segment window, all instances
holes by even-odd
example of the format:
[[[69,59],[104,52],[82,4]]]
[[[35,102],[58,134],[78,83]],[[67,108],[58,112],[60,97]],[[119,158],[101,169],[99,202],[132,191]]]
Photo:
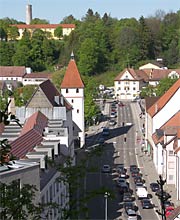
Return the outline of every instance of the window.
[[[118,80],[118,84],[121,84],[120,80],[119,82]]]
[[[79,88],[77,88],[76,91],[76,93],[79,93]]]
[[[135,86],[134,88],[133,86],[133,90],[136,90]]]
[[[118,91],[121,90],[121,87],[118,87]]]
[[[53,197],[52,190],[52,184],[50,187],[50,200],[51,202]]]
[[[169,180],[173,180],[173,175],[169,175]]]
[[[67,94],[69,92],[67,88],[66,91]]]
[[[174,162],[169,162],[168,165],[169,170],[170,169],[174,169]]]
[[[72,98],[71,103],[74,103],[74,100]]]
[[[169,156],[174,156],[174,154],[173,150],[169,150]]]
[[[77,113],[79,113],[79,109],[77,109]]]

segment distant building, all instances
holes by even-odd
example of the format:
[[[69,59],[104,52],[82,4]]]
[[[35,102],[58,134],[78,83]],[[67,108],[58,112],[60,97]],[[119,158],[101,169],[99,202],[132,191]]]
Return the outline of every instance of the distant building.
[[[19,36],[18,35],[17,40],[20,40],[22,37],[25,30],[29,31],[31,35],[32,35],[34,31],[39,29],[50,34],[50,36],[49,38],[55,39],[59,39],[60,38],[55,37],[54,32],[57,27],[61,27],[62,29],[62,36],[68,36],[75,28],[75,24],[15,24],[10,26],[14,26],[18,28]]]

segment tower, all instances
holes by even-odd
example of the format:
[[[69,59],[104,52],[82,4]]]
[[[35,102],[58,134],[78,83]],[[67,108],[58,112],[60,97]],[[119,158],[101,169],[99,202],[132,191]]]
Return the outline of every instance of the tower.
[[[26,24],[30,24],[30,23],[32,19],[32,5],[28,4],[27,6],[26,4]]]
[[[84,85],[79,72],[75,61],[73,52],[72,52],[70,61],[69,63],[62,82],[61,85],[61,93],[73,107],[72,113],[73,125],[74,137],[79,139],[80,143],[80,147],[82,147],[85,143],[85,138],[84,119]]]

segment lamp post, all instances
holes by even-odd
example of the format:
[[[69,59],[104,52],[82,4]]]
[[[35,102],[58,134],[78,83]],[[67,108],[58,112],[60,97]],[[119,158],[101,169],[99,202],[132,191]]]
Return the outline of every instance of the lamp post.
[[[157,182],[160,186],[161,192],[160,196],[161,206],[161,213],[160,213],[162,217],[162,220],[166,220],[165,208],[164,203],[166,200],[164,197],[164,194],[163,187],[166,182],[166,180],[163,180],[161,175],[159,175],[159,180],[157,180]]]
[[[108,218],[108,196],[110,196],[110,193],[106,192],[105,193],[104,195],[105,199],[105,220],[109,219]]]

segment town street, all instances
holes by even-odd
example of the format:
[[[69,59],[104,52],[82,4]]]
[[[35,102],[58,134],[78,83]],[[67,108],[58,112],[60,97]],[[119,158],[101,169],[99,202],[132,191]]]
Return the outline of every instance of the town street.
[[[95,166],[96,170],[92,172],[88,172],[86,176],[85,183],[85,188],[87,192],[101,188],[99,187],[104,187],[112,193],[105,199],[104,195],[100,194],[96,197],[90,200],[88,204],[88,208],[90,209],[89,218],[92,219],[105,219],[106,203],[107,201],[107,213],[108,219],[127,219],[126,215],[123,208],[122,198],[123,194],[120,193],[115,181],[117,178],[117,174],[114,169],[117,164],[123,164],[127,169],[127,173],[129,177],[127,180],[129,183],[135,197],[135,202],[138,207],[138,214],[139,219],[148,220],[154,220],[159,219],[154,209],[147,209],[143,210],[141,207],[140,201],[138,201],[135,191],[135,185],[130,173],[129,170],[130,165],[135,164],[139,166],[139,160],[137,150],[138,147],[140,147],[140,139],[142,139],[140,118],[139,117],[139,113],[137,109],[139,103],[133,103],[127,102],[123,107],[117,107],[118,113],[117,122],[116,126],[110,127],[110,134],[106,137],[104,146],[103,147],[103,153],[98,160],[96,156],[86,165],[90,167]],[[99,138],[102,136],[102,130],[99,126],[95,127],[98,130],[93,132],[95,134],[90,137],[91,141],[91,145],[98,143]],[[101,170],[104,164],[109,164],[112,169],[112,173],[102,173]],[[140,167],[142,173],[145,172],[145,167]],[[110,103],[107,103],[108,107],[110,112]],[[149,186],[149,181],[145,184]],[[107,126],[108,122],[103,124]]]

